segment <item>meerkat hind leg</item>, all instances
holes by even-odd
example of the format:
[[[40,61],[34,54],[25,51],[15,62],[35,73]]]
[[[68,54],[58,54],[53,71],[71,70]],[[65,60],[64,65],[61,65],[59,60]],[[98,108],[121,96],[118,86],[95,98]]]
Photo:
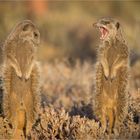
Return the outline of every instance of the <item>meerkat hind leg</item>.
[[[22,140],[23,139],[24,140],[25,138],[24,130],[26,117],[25,110],[23,109],[19,109],[17,112],[15,119],[16,119],[15,129],[14,136],[13,137],[17,139],[18,138],[20,138]]]
[[[109,134],[113,133],[114,126],[115,120],[115,115],[112,109],[109,109],[108,112],[108,119],[109,125],[108,132]]]

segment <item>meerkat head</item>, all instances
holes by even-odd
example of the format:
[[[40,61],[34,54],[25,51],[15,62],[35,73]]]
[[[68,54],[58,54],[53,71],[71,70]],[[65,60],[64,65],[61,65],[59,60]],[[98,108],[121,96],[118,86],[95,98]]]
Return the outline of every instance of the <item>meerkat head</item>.
[[[32,43],[36,45],[40,43],[40,35],[39,31],[35,25],[29,20],[25,20],[17,24],[10,34],[8,38],[10,40],[12,40],[16,38],[21,40],[24,41],[29,41],[27,42]]]
[[[92,25],[98,28],[99,28],[100,32],[101,32],[101,36],[100,39],[104,41],[107,41],[111,39],[115,39],[115,38],[120,27],[120,23],[117,21],[111,18],[103,18],[101,19],[97,22]]]

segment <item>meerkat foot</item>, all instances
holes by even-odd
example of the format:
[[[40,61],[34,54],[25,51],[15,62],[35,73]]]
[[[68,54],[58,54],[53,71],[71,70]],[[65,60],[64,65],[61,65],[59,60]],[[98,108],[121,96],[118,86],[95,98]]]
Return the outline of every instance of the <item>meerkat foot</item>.
[[[25,140],[25,138],[22,130],[18,129],[16,130],[15,131],[15,132],[13,136],[14,140],[15,139]]]
[[[106,123],[106,119],[104,115],[101,119],[101,125],[103,133],[107,132],[106,131],[106,127],[107,127]]]
[[[30,132],[32,129],[32,123],[31,122],[27,122],[26,131],[26,137],[30,136]]]

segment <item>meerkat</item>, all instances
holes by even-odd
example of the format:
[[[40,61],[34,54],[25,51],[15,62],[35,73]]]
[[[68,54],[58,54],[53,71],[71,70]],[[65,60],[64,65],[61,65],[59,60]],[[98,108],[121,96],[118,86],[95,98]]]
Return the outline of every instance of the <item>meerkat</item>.
[[[121,32],[121,26],[119,22],[113,19],[109,18],[103,18],[98,21],[98,22],[93,25],[98,28],[100,28],[99,29],[101,33],[101,43],[98,50],[98,61],[96,67],[96,85],[95,106],[95,113],[97,117],[100,121],[104,132],[106,131],[109,133],[113,133],[115,128],[122,122],[126,115],[127,111],[127,95],[128,79],[129,57],[129,51],[127,45],[126,45]]]
[[[4,43],[4,53],[3,51],[4,59],[4,66],[3,75],[4,89],[3,106],[4,114],[9,120],[13,126],[14,130],[13,138],[23,139],[29,135],[31,129],[34,122],[36,118],[37,113],[40,106],[39,83],[40,74],[39,73],[39,68],[36,59],[36,52],[39,45],[40,39],[40,35],[39,31],[35,25],[29,20],[24,20],[16,25]]]

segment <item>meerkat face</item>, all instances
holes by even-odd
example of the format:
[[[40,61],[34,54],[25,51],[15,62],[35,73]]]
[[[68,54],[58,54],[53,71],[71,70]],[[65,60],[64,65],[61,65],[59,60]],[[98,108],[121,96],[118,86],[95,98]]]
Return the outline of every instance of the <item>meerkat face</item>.
[[[96,27],[98,27],[101,33],[101,35],[100,39],[104,41],[111,39],[114,39],[116,35],[120,25],[119,22],[116,21],[110,18],[102,18],[104,19],[100,19],[97,23],[92,24]]]
[[[22,40],[23,42],[28,41],[30,43],[35,44],[33,45],[38,45],[40,42],[40,35],[39,31],[35,25],[29,20],[25,20],[23,21],[18,24],[17,25],[13,30],[10,35],[10,37],[11,39],[16,38]]]
[[[40,34],[38,30],[33,23],[26,21],[28,22],[24,22],[21,27],[21,32],[19,34],[19,38],[23,39],[24,41],[28,41],[33,43],[34,44],[39,44],[40,40]]]

